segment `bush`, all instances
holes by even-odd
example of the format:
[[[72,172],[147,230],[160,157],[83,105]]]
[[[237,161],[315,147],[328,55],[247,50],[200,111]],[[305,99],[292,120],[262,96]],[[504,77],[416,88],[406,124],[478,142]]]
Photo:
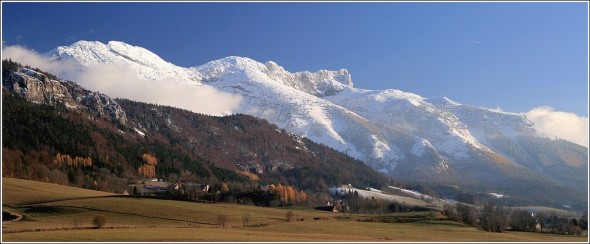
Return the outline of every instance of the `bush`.
[[[94,226],[99,229],[104,227],[106,223],[106,218],[104,216],[98,215],[94,217],[93,221],[92,221]]]
[[[288,222],[292,219],[294,215],[292,211],[289,211],[287,212],[285,218],[286,216],[286,221]]]

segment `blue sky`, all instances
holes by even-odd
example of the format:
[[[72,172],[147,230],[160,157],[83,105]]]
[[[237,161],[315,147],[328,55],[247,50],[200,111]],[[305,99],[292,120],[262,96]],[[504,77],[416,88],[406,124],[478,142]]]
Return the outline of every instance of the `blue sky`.
[[[78,40],[95,40],[103,42],[116,40],[147,48],[168,61],[184,67],[197,66],[209,61],[233,55],[249,57],[262,62],[273,60],[290,71],[348,68],[356,87],[368,89],[397,89],[415,93],[425,97],[448,97],[460,103],[493,108],[499,107],[509,112],[526,112],[538,106],[549,106],[557,110],[588,117],[588,4],[580,2],[570,3],[487,3],[481,2],[465,3],[177,3],[8,3],[2,2],[2,40],[4,45],[21,45],[42,53],[61,45],[68,45]]]

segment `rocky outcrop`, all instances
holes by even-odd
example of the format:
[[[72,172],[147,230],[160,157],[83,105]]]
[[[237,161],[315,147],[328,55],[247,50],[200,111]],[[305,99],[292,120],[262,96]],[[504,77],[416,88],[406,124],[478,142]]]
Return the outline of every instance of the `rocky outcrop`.
[[[35,103],[40,103],[54,105],[58,103],[63,103],[69,107],[76,107],[78,106],[66,87],[59,81],[50,79],[38,72],[25,68],[20,68],[18,72],[12,73],[3,79],[3,84],[5,88],[12,91]]]
[[[111,119],[123,125],[127,125],[127,116],[123,110],[116,101],[103,94],[87,90],[73,82],[53,79],[49,76],[40,72],[27,68],[20,67],[18,71],[9,73],[3,77],[3,86],[4,88],[17,94],[34,103],[53,105],[63,105],[68,109],[72,109],[76,110],[83,109],[87,109],[98,117]]]
[[[110,118],[124,125],[127,123],[127,118],[125,113],[116,101],[110,98],[103,94],[96,92],[91,92],[80,99],[80,103],[87,107],[89,109],[97,114],[101,117],[105,117]]]

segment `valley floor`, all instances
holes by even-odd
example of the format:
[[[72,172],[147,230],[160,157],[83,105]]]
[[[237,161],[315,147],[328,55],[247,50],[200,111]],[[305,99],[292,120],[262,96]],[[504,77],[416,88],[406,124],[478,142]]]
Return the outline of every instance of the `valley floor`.
[[[2,192],[3,196],[2,209],[23,216],[20,221],[2,222],[2,242],[61,242],[66,241],[89,242],[111,242],[122,241],[145,242],[172,242],[183,241],[200,242],[246,241],[259,242],[263,241],[276,242],[472,242],[588,242],[588,236],[574,236],[521,232],[491,233],[450,221],[423,221],[411,223],[387,223],[359,221],[369,217],[361,215],[344,215],[302,207],[270,208],[230,204],[212,204],[129,197],[39,182],[7,178],[2,178]],[[106,221],[102,229],[93,229],[93,219],[97,216],[103,216]],[[286,217],[290,211],[293,217],[287,222]]]
[[[178,241],[215,242],[227,241],[246,242],[254,241],[287,242],[331,242],[335,241],[352,242],[569,242],[587,242],[587,237],[566,236],[558,235],[520,232],[494,233],[481,231],[471,227],[461,227],[430,224],[426,225],[416,224],[395,224],[329,221],[319,222],[287,223],[261,227],[198,228],[166,227],[154,227],[72,230],[46,231],[3,234],[3,241],[49,242],[60,241],[96,242],[101,241],[109,242],[122,241],[145,242],[174,242]]]

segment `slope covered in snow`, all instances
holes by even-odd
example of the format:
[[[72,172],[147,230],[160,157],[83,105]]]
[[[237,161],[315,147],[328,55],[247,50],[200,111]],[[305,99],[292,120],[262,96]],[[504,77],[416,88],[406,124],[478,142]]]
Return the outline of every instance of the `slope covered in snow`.
[[[508,113],[461,104],[446,98],[424,98],[419,95],[393,89],[380,91],[362,89],[353,87],[352,77],[346,69],[335,71],[322,70],[315,72],[290,72],[272,61],[262,63],[248,58],[232,56],[190,68],[179,67],[163,60],[148,50],[120,42],[107,43],[80,41],[69,46],[57,48],[46,54],[57,60],[67,60],[75,62],[82,68],[97,64],[126,65],[132,73],[142,80],[162,80],[172,77],[175,81],[208,85],[224,92],[240,95],[243,99],[240,105],[231,112],[248,114],[265,119],[288,131],[326,145],[363,161],[377,170],[399,178],[418,179],[477,187],[484,185],[506,186],[524,182],[518,186],[524,188],[542,181],[558,187],[573,187],[585,191],[578,184],[586,179],[580,172],[587,172],[588,163],[587,149],[572,143],[557,141],[537,135],[532,123],[522,114]],[[575,179],[567,179],[572,173]]]
[[[402,204],[407,204],[412,206],[416,206],[431,207],[435,205],[432,203],[428,203],[418,197],[413,197],[403,196],[386,193],[380,190],[374,188],[364,189],[359,189],[354,187],[350,185],[344,185],[337,187],[331,187],[329,190],[332,195],[341,195],[350,194],[356,192],[360,197],[385,200],[395,202]]]
[[[134,46],[118,41],[111,41],[106,44],[96,41],[79,41],[67,47],[61,46],[49,51],[46,55],[55,59],[65,61],[71,61],[84,67],[99,64],[103,64],[124,65],[130,69],[138,78],[148,80],[160,80],[170,78],[183,82],[198,82],[202,79],[198,73],[192,72],[186,68],[180,67],[165,61],[155,54],[148,50],[141,47]]]

